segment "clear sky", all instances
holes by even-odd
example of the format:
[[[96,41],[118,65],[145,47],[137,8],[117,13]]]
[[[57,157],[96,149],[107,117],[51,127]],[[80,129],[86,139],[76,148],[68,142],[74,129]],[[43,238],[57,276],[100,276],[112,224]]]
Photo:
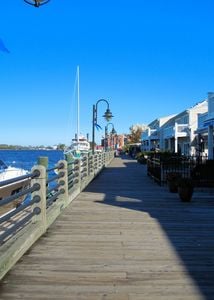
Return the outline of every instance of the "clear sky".
[[[102,98],[108,100],[114,117],[111,121],[118,133],[128,133],[132,124],[146,124],[157,118],[180,112],[205,99],[208,92],[214,91],[214,0],[208,0],[59,0],[52,0],[47,4],[38,8],[28,5],[22,0],[2,0],[0,8],[0,37],[10,53],[0,51],[0,91],[1,107],[0,130],[0,143],[27,145],[52,145],[60,143],[69,144],[76,130],[76,101],[74,95],[75,80],[77,64],[80,68],[80,132],[85,135],[89,133],[91,140],[92,114],[92,105]],[[105,126],[102,116],[106,109],[105,103],[100,102],[98,106],[98,125]],[[96,132],[97,139],[105,132]]]

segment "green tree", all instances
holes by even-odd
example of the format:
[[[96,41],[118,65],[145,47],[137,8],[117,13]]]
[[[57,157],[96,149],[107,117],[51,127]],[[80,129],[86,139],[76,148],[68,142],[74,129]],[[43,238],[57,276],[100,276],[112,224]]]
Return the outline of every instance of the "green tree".
[[[66,147],[65,144],[58,144],[57,147],[58,150],[65,150]]]

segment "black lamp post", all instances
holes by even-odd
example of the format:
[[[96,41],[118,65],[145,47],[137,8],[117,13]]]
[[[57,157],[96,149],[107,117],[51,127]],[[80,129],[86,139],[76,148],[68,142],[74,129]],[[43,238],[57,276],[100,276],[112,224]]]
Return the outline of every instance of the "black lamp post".
[[[103,116],[107,122],[110,121],[113,116],[109,108],[109,104],[107,100],[103,99],[101,99],[97,101],[95,105],[93,105],[93,111],[92,128],[92,152],[94,155],[95,143],[95,125],[97,125],[97,118],[98,108],[98,104],[101,102],[105,102],[107,104],[107,108],[106,111]]]
[[[116,134],[116,129],[115,131],[114,124],[112,123],[108,123],[105,127],[105,150],[107,150],[108,146],[108,126],[111,125],[112,125],[112,129],[111,134],[112,135]]]
[[[36,7],[40,7],[38,6],[43,5],[49,2],[51,0],[24,0],[25,2]]]
[[[198,136],[198,147],[196,148],[197,150],[197,154],[196,152],[197,158],[197,162],[200,163],[201,163],[202,159],[202,154],[204,150],[204,139],[200,133]]]

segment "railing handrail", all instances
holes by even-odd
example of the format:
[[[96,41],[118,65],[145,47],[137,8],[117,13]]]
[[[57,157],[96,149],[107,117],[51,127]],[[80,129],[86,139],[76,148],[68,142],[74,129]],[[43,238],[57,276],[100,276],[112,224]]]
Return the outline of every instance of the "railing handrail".
[[[39,174],[34,173],[31,173],[23,175],[17,177],[5,180],[0,182],[0,187],[8,185],[13,183],[19,181],[26,179],[28,179],[36,177]]]

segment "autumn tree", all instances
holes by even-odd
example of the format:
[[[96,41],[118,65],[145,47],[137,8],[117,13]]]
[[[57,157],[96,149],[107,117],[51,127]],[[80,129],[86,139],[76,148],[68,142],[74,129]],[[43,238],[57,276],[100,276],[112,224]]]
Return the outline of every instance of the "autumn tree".
[[[147,128],[147,126],[145,125],[135,124],[137,125],[133,125],[128,129],[130,130],[129,139],[129,143],[139,143],[141,142],[141,138],[142,132],[146,130]]]

